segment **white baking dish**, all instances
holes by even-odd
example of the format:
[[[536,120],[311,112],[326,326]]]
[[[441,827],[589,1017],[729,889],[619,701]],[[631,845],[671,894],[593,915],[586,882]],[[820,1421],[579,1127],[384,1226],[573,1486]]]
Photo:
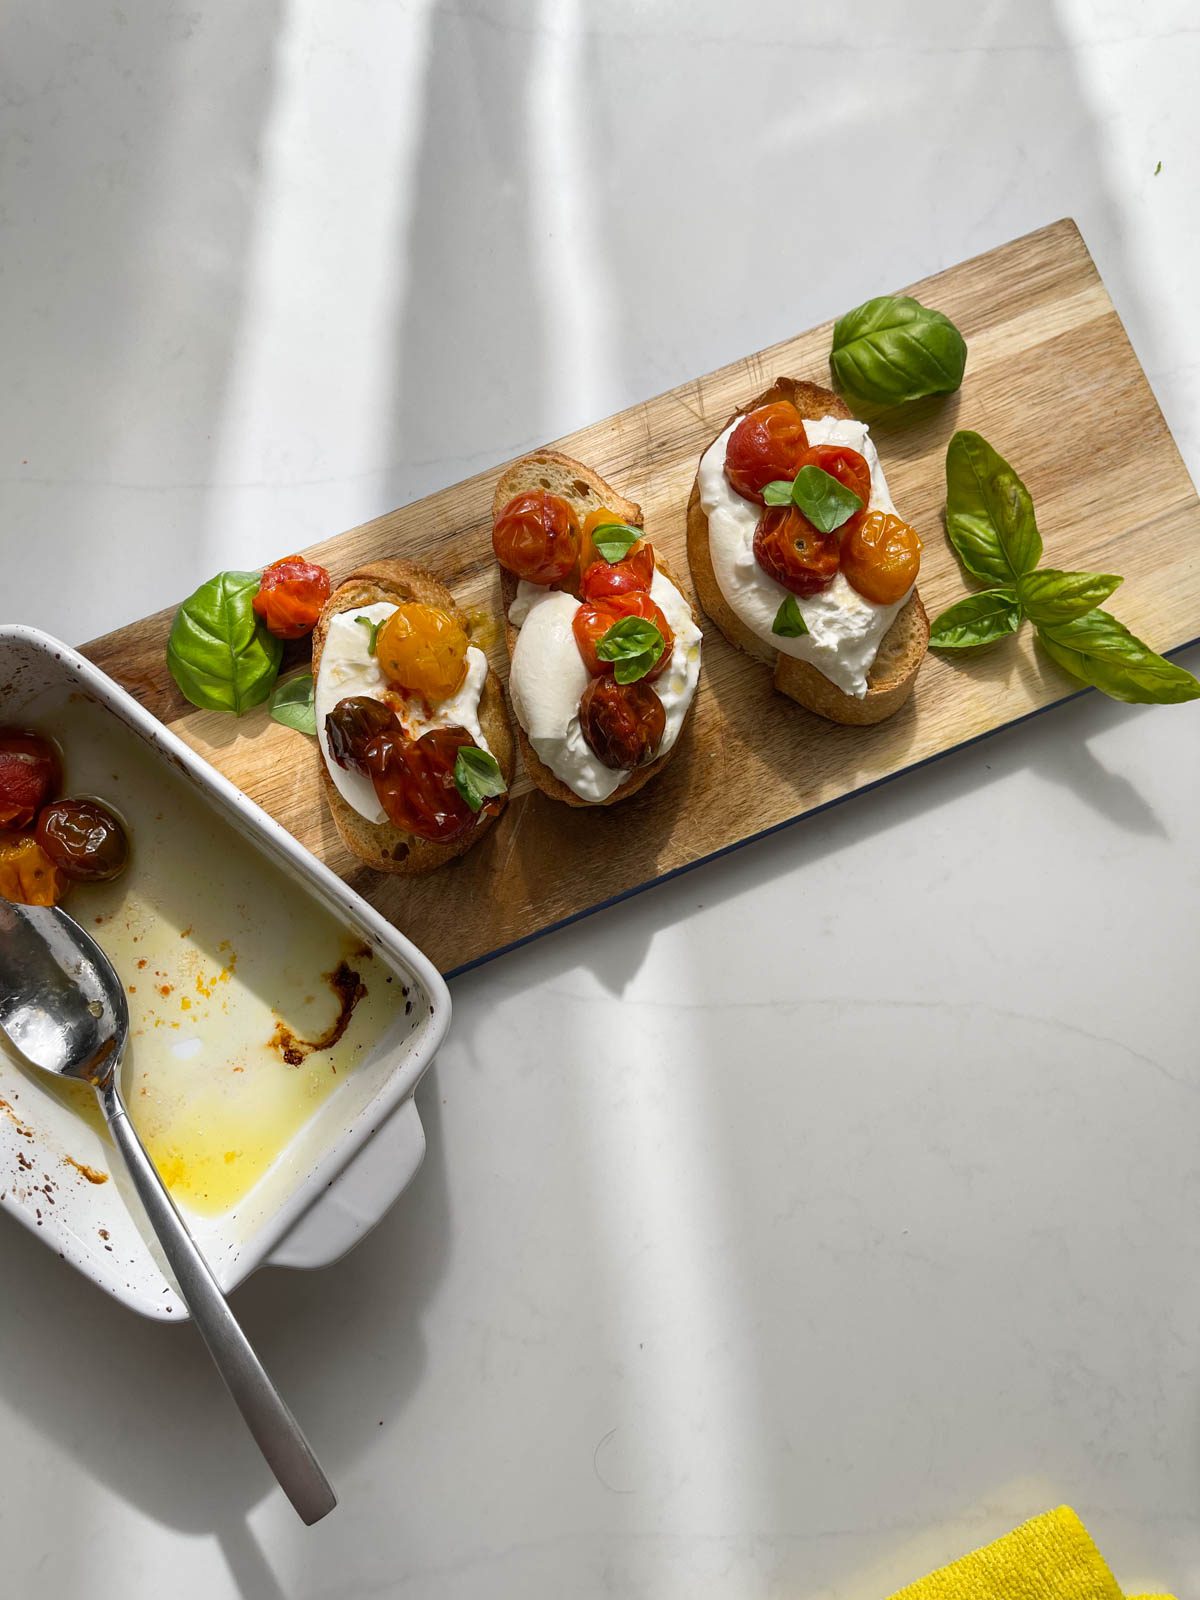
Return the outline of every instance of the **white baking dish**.
[[[232,1289],[263,1263],[314,1268],[334,1261],[374,1225],[411,1179],[423,1156],[425,1136],[411,1095],[449,1026],[450,1000],[443,978],[420,951],[269,817],[103,673],[70,648],[34,628],[4,624],[0,629],[0,725],[55,729],[56,714],[99,719],[115,740],[111,718],[135,735],[156,764],[165,797],[181,781],[209,808],[220,827],[231,829],[370,950],[372,967],[405,986],[412,1005],[363,1045],[365,1052],[235,1207],[217,1216],[188,1215],[189,1224],[224,1290]],[[104,1137],[8,1054],[0,1050],[0,1204],[75,1266],[128,1306],[150,1316],[182,1320],[188,1315],[162,1268],[158,1249]],[[80,1173],[87,1165],[111,1174],[110,1181],[96,1185]],[[79,916],[88,890],[74,889],[66,909]],[[89,929],[104,944],[104,928]]]

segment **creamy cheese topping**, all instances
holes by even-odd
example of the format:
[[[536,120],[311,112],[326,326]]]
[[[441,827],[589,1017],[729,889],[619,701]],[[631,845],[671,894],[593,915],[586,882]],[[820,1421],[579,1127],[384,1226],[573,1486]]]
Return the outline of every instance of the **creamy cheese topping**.
[[[575,640],[572,621],[581,603],[570,594],[522,581],[509,612],[509,621],[520,629],[512,657],[509,686],[514,710],[536,753],[555,775],[585,801],[600,802],[608,798],[630,774],[604,766],[585,741],[579,718],[579,703],[590,677]],[[695,691],[700,665],[701,633],[680,590],[656,569],[650,591],[675,636],[670,664],[652,684],[666,712],[665,730],[655,758],[666,754],[676,741]]]
[[[859,594],[840,571],[826,588],[812,596],[794,596],[809,632],[796,638],[774,635],[772,625],[784,600],[791,592],[771,578],[760,566],[753,552],[754,533],[763,508],[734,491],[724,472],[727,442],[740,417],[722,433],[701,459],[698,477],[701,504],[707,518],[710,552],[718,588],[737,617],[771,648],[809,662],[845,693],[860,699],[867,693],[867,676],[885,634],[911,594],[911,588],[893,605],[878,605]],[[803,422],[809,443],[845,445],[863,454],[871,471],[871,493],[868,509],[895,513],[875,448],[864,422],[827,417]]]
[[[314,697],[318,741],[331,777],[342,799],[369,822],[382,824],[387,818],[367,775],[342,768],[331,757],[325,728],[326,718],[340,700],[360,695],[382,701],[390,685],[370,652],[367,630],[354,619],[365,616],[373,623],[382,623],[398,608],[390,602],[377,602],[336,614],[331,620],[326,636]],[[466,676],[455,694],[431,707],[416,697],[397,713],[407,733],[414,738],[435,727],[460,726],[466,729],[480,748],[491,753],[479,722],[479,701],[488,670],[486,656],[476,647],[468,646]]]

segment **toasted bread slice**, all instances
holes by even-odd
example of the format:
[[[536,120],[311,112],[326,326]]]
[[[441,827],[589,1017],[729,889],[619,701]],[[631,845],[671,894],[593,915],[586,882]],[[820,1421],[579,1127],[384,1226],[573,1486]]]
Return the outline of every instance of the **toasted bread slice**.
[[[320,761],[322,784],[337,830],[346,846],[364,863],[381,872],[411,875],[430,871],[463,854],[481,838],[496,818],[486,815],[460,838],[444,843],[427,840],[405,832],[388,821],[373,824],[348,805],[334,785],[323,756]],[[413,601],[444,610],[470,634],[469,622],[444,584],[428,571],[399,560],[385,560],[362,566],[335,589],[323,609],[313,634],[313,675],[318,674],[330,620],[335,614],[380,602],[398,603]],[[501,687],[490,667],[480,697],[478,722],[510,788],[514,772],[514,741]]]
[[[544,449],[515,461],[499,478],[493,498],[493,523],[514,496],[537,489],[545,489],[570,503],[581,523],[593,512],[606,507],[617,519],[637,528],[643,527],[641,507],[622,496],[587,466],[559,452]],[[679,738],[666,754],[634,770],[608,798],[597,803],[581,798],[540,760],[518,718],[514,716],[523,762],[531,781],[548,796],[571,806],[611,805],[631,796],[662,771],[678,748]],[[508,620],[508,613],[517,592],[519,582],[511,572],[500,568],[507,648],[511,660],[519,631]],[[655,549],[656,568],[688,599],[684,586]]]
[[[882,640],[869,674],[867,694],[860,699],[847,695],[811,664],[776,650],[762,640],[737,617],[719,588],[711,560],[707,517],[701,504],[697,475],[687,508],[687,538],[689,565],[700,605],[729,641],[744,652],[773,665],[775,688],[810,710],[836,722],[851,725],[875,724],[896,712],[911,693],[928,644],[929,622],[916,589]],[[839,395],[821,386],[789,378],[778,378],[772,387],[736,412],[735,417],[776,401],[791,401],[805,418],[832,416],[849,420],[852,414]]]

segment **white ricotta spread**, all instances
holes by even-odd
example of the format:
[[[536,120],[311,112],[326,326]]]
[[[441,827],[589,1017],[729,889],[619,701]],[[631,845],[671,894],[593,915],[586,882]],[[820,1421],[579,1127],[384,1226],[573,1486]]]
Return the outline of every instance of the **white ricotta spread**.
[[[336,614],[329,624],[315,688],[314,705],[320,749],[334,784],[342,798],[370,823],[383,823],[387,818],[367,775],[340,767],[331,757],[325,728],[326,718],[340,700],[359,695],[382,701],[390,685],[370,651],[368,631],[354,619],[360,616],[381,624],[398,608],[390,602],[377,602]],[[479,701],[488,670],[486,656],[477,647],[468,646],[465,679],[453,695],[431,707],[417,697],[396,712],[407,733],[415,739],[431,728],[460,726],[466,729],[480,748],[491,753],[479,722]]]
[[[557,777],[583,799],[595,803],[607,799],[630,774],[604,765],[587,744],[579,720],[579,701],[590,679],[573,634],[573,618],[581,603],[571,594],[522,581],[508,615],[511,623],[520,629],[512,657],[509,688],[514,710],[537,755]],[[700,667],[701,633],[681,592],[656,569],[650,591],[675,636],[670,664],[651,684],[664,705],[666,726],[655,758],[668,752],[677,738],[694,695]]]
[[[723,471],[727,444],[738,417],[702,456],[698,476],[701,505],[707,517],[711,558],[718,588],[737,617],[771,648],[809,662],[845,693],[860,699],[867,693],[867,676],[885,634],[911,594],[911,588],[893,605],[878,605],[859,594],[840,571],[825,589],[812,596],[794,596],[809,632],[796,638],[776,635],[771,630],[781,604],[791,592],[771,578],[758,564],[753,551],[754,532],[764,508],[734,491]],[[803,422],[810,445],[841,444],[862,453],[871,470],[870,509],[896,514],[874,445],[864,422],[827,417]]]

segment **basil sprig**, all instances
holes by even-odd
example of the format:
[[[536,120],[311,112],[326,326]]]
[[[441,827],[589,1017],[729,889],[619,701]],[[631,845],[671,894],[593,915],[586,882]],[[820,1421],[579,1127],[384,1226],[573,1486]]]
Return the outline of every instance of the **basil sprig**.
[[[261,583],[260,571],[225,571],[200,586],[181,606],[172,624],[167,645],[167,666],[185,698],[200,708],[240,714],[267,699],[275,683],[283,653],[283,641],[269,632],[253,610],[253,601]]]
[[[985,591],[961,599],[936,618],[931,627],[930,648],[953,651],[987,644],[1017,631],[1026,616],[1035,624],[1039,643],[1049,657],[1072,676],[1118,700],[1136,703],[1176,703],[1200,697],[1200,681],[1149,648],[1099,605],[1122,581],[1120,576],[1038,567],[1043,548],[1028,490],[1010,465],[976,433],[956,432],[947,452],[947,534],[966,572],[990,585]]]
[[[659,661],[665,648],[665,641],[662,633],[654,623],[642,618],[631,616],[620,619],[607,630],[596,646],[596,655],[600,660],[613,663],[615,682],[626,684],[639,680],[648,674]]]
[[[488,799],[505,793],[507,787],[497,759],[488,752],[475,745],[463,745],[457,752],[453,773],[455,785],[464,801],[473,812],[478,812]]]
[[[801,468],[794,480],[776,480],[766,485],[763,491],[764,503],[769,506],[795,504],[809,521],[822,533],[831,533],[841,526],[863,505],[861,498],[829,473],[811,463]]]
[[[773,634],[784,637],[799,637],[809,634],[809,630],[794,595],[788,594],[780,606],[772,626]]]
[[[952,392],[961,386],[965,367],[967,345],[950,319],[907,296],[882,296],[868,301],[842,316],[834,326],[830,365],[837,385],[855,398],[888,407],[929,395]]]
[[[317,729],[314,704],[315,688],[312,672],[297,675],[278,685],[271,698],[269,710],[272,719],[301,733],[315,737]]]
[[[614,522],[602,524],[593,531],[592,536],[593,545],[606,562],[613,564],[621,560],[638,540],[642,538],[642,531],[624,523]]]
[[[377,652],[377,638],[383,621],[374,621],[368,617],[359,615],[353,620],[366,630],[368,638],[367,650],[370,655],[375,656]]]

